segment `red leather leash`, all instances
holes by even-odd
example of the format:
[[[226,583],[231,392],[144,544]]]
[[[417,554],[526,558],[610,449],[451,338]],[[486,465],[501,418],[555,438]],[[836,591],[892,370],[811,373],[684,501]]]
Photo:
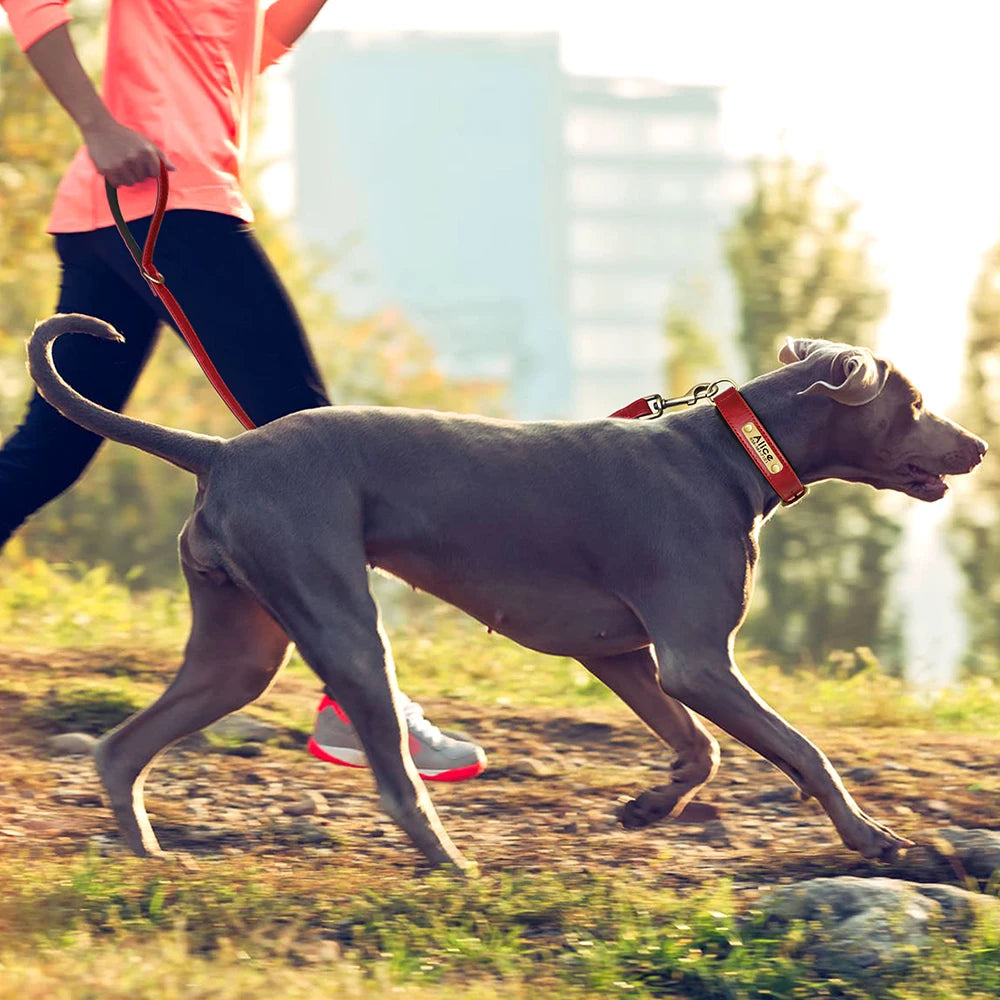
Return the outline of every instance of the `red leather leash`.
[[[691,405],[702,399],[711,399],[731,431],[786,506],[791,505],[806,495],[809,489],[802,484],[786,458],[735,386],[726,378],[715,382],[696,385],[687,396],[665,399],[657,394],[643,397],[609,415],[616,418],[636,419],[661,417],[667,408],[682,405]],[[720,391],[720,384],[729,382],[730,388]]]
[[[123,217],[115,188],[105,181],[108,202],[117,227],[132,256],[153,293],[160,299],[174,320],[198,363],[217,392],[243,426],[250,430],[256,426],[233,395],[211,360],[192,326],[177,301],[166,286],[164,279],[153,263],[153,252],[166,207],[169,185],[166,166],[161,159],[159,176],[157,182],[157,201],[143,250],[140,250]]]

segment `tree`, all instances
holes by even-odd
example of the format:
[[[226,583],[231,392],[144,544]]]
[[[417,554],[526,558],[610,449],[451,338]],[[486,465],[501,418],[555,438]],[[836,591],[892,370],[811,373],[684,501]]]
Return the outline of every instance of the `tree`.
[[[777,350],[786,336],[820,338],[870,347],[887,295],[872,279],[866,244],[853,230],[855,206],[830,195],[823,168],[804,168],[785,158],[755,166],[754,191],[727,239],[727,258],[737,287],[740,309],[739,344],[751,373],[760,373],[775,367]],[[857,485],[830,483],[813,488],[808,499],[785,516],[780,512],[769,521],[763,533],[757,597],[743,636],[789,665],[805,658],[820,663],[834,650],[874,645],[881,656],[891,659],[898,654],[898,635],[887,614],[888,583],[901,528],[883,513],[878,495]]]
[[[683,396],[696,384],[717,377],[720,358],[717,341],[707,333],[691,313],[677,306],[670,306],[663,326],[667,342],[666,371],[666,394],[671,397]]]
[[[951,526],[959,564],[966,578],[965,608],[969,621],[970,645],[965,665],[973,672],[1000,676],[1000,501],[1000,470],[991,455],[975,475],[956,484],[955,512]],[[970,322],[962,398],[957,417],[962,424],[994,445],[1000,440],[1000,243],[986,254],[970,300]]]

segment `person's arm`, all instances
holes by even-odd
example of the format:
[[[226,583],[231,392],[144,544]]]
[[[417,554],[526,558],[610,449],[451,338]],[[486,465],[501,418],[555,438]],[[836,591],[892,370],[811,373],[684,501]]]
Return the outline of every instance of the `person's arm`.
[[[277,0],[266,10],[264,20],[264,34],[258,71],[261,72],[289,50],[310,25],[324,5],[327,0]]]
[[[158,176],[161,155],[170,169],[175,169],[153,143],[142,135],[118,123],[108,111],[80,63],[66,25],[61,24],[40,37],[25,50],[28,59],[49,90],[65,109],[77,125],[96,169],[114,186],[134,184],[146,178]]]

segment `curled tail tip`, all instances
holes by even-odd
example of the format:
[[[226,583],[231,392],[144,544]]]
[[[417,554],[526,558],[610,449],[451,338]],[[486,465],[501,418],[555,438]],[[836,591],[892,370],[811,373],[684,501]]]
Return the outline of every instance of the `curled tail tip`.
[[[101,339],[119,343],[125,343],[125,337],[106,321],[84,314],[72,313],[66,314],[59,313],[35,323],[32,337],[48,338],[54,339],[63,333],[82,332]]]

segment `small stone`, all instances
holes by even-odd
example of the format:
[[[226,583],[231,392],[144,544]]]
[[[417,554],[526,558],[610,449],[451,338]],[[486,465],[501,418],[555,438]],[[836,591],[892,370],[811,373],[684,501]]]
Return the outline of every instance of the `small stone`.
[[[551,776],[552,770],[534,758],[526,757],[513,760],[506,767],[498,768],[498,772],[504,776],[522,778],[544,777]]]
[[[291,816],[324,815],[329,812],[329,806],[325,797],[320,792],[310,789],[304,792],[302,797],[293,802],[286,804],[283,808],[284,813]]]
[[[70,732],[49,737],[48,745],[56,754],[75,755],[84,755],[91,756],[98,740],[90,734],[80,732]]]
[[[727,829],[721,820],[712,820],[705,824],[702,830],[698,835],[698,838],[718,846],[729,846],[730,842]]]
[[[943,815],[948,815],[952,812],[950,806],[942,800],[932,800],[925,801],[925,808],[932,812]]]
[[[223,754],[244,758],[254,758],[263,755],[263,747],[258,743],[245,743],[239,745],[222,748]]]
[[[947,828],[938,832],[936,836],[950,844],[955,856],[969,874],[979,878],[990,879],[996,871],[1000,871],[1000,831],[980,829]]]
[[[879,774],[877,769],[870,767],[861,766],[852,769],[844,775],[853,781],[864,784],[876,780]]]
[[[799,799],[799,790],[796,786],[788,784],[761,792],[754,796],[751,801],[756,804],[765,803],[778,803],[795,801]]]
[[[102,804],[101,799],[97,792],[89,790],[66,789],[62,789],[53,793],[52,798],[54,801],[64,804],[78,806],[98,806]]]
[[[303,844],[317,844],[328,843],[330,839],[330,834],[328,830],[303,817],[298,817],[288,831]]]
[[[235,713],[217,722],[206,730],[212,734],[227,739],[237,739],[249,742],[265,742],[280,735],[281,731],[276,727],[248,714],[242,713]]]

